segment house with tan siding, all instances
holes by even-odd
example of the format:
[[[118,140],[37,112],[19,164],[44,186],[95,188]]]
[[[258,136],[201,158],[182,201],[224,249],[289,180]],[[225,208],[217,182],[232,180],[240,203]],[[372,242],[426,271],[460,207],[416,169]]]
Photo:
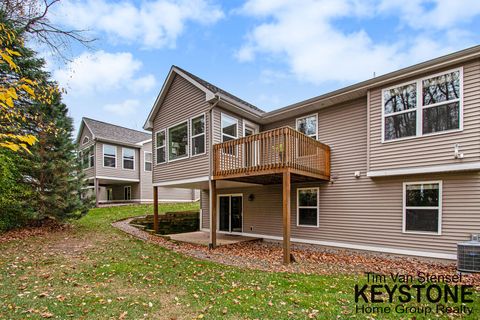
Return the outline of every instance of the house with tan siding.
[[[161,187],[201,189],[201,229],[210,232],[210,245],[215,247],[217,233],[237,234],[282,241],[284,249],[284,262],[290,262],[290,242],[446,259],[456,259],[456,243],[470,239],[471,234],[480,232],[480,45],[380,76],[269,112],[265,111],[176,66],[172,67],[143,128],[152,132],[153,152],[153,184],[156,194],[162,196]]]
[[[80,127],[77,139],[77,145],[85,176],[88,181],[88,188],[96,200],[96,205],[114,203],[153,203],[152,170],[152,146],[151,135],[147,133],[88,118],[83,118]],[[199,197],[199,190],[194,190],[171,188],[161,188],[161,196],[160,201],[173,202],[196,201]]]

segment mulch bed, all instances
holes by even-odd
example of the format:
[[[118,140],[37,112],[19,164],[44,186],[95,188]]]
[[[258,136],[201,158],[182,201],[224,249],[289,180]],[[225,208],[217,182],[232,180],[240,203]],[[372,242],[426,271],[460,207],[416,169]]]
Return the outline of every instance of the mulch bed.
[[[219,247],[211,251],[204,246],[185,243],[176,243],[136,228],[129,224],[131,218],[111,224],[115,227],[129,234],[145,241],[157,244],[165,248],[193,257],[218,263],[239,267],[272,272],[287,272],[307,274],[363,274],[367,272],[389,275],[394,274],[410,274],[418,272],[440,275],[453,275],[457,273],[455,262],[446,262],[403,256],[363,252],[359,252],[348,250],[339,250],[315,246],[293,245],[292,250],[296,262],[289,265],[282,265],[282,247],[278,243],[258,241],[254,242],[246,242]],[[463,283],[473,285],[480,291],[480,274],[463,274]]]

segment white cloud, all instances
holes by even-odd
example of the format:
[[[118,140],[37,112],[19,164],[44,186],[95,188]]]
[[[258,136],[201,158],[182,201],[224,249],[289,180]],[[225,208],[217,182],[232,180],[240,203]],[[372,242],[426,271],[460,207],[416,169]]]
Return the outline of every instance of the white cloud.
[[[147,91],[152,89],[156,83],[155,77],[150,74],[143,76],[139,76],[138,73],[142,66],[141,61],[134,59],[133,55],[127,52],[115,53],[110,53],[103,51],[98,51],[94,53],[84,53],[80,55],[67,64],[65,68],[54,71],[53,74],[54,78],[72,95],[79,95],[99,93],[104,93],[110,90],[125,89],[133,91]]]
[[[138,112],[138,108],[140,105],[140,101],[131,99],[129,99],[120,103],[114,104],[108,104],[103,107],[104,110],[115,115],[122,117],[130,116],[135,114]]]
[[[368,79],[374,74],[382,74],[392,70],[459,49],[472,43],[469,33],[459,28],[452,28],[457,22],[472,18],[480,13],[479,4],[473,5],[473,1],[461,0],[465,2],[472,2],[473,12],[466,14],[459,11],[468,11],[465,6],[453,9],[451,4],[459,1],[441,1],[428,7],[425,3],[431,0],[397,0],[369,1],[347,0],[304,0],[300,6],[296,0],[248,0],[241,10],[242,14],[255,17],[261,21],[246,37],[246,42],[238,50],[235,55],[239,61],[251,61],[260,55],[278,58],[289,66],[289,71],[302,80],[318,84],[328,81],[350,82]],[[374,21],[379,17],[384,19],[389,16],[393,22],[387,29],[382,23],[383,34],[391,34],[389,41],[375,42],[365,29],[358,27],[345,32],[349,27],[357,25],[362,19]],[[431,24],[442,30],[440,36],[427,27]],[[409,30],[399,31],[398,18]],[[343,28],[347,25],[347,29],[341,29],[336,22],[341,19]],[[451,8],[452,16],[447,15]],[[410,24],[416,24],[415,30]]]
[[[111,40],[116,42],[121,41],[129,43],[141,43],[142,47],[150,48],[175,47],[176,40],[183,32],[187,23],[192,22],[204,25],[212,24],[223,18],[224,13],[218,6],[211,4],[209,0],[167,0],[143,1],[139,4],[129,1],[108,2],[107,0],[89,0],[85,1],[73,0],[65,0],[60,3],[50,16],[53,22],[78,29],[89,30],[96,32],[105,32]]]

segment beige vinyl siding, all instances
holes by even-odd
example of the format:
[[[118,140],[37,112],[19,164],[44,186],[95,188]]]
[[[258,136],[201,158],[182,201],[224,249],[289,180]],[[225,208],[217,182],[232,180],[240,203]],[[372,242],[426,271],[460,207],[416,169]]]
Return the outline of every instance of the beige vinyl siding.
[[[142,148],[140,151],[140,178],[141,178],[140,193],[141,196],[140,199],[153,201],[153,192],[152,175],[153,171],[146,171],[145,170],[145,152],[152,152],[152,141],[147,143],[143,144]],[[152,170],[153,170],[153,162],[152,163]],[[152,160],[153,161],[153,157]]]
[[[371,120],[370,141],[370,171],[386,170],[415,167],[467,163],[480,161],[480,62],[476,60],[463,65],[463,113],[464,117],[463,124],[463,131],[422,137],[418,137],[400,141],[391,141],[382,143],[382,88],[373,89],[370,94],[370,116]],[[460,144],[460,151],[465,155],[464,159],[454,159],[454,147],[456,143]]]
[[[139,183],[131,182],[133,183],[118,184],[106,186],[108,188],[112,188],[113,196],[113,201],[124,201],[124,189],[127,185],[131,187],[131,200],[139,200],[140,190],[140,185]],[[105,201],[107,200],[107,196],[105,192]]]
[[[152,141],[155,143],[155,134],[159,131],[180,123],[180,122],[187,121],[191,118],[207,112],[209,108],[209,104],[205,100],[205,93],[181,77],[176,75],[163,102],[157,114],[154,116],[153,123]],[[209,168],[208,147],[209,143],[208,138],[209,123],[208,114],[206,114],[206,154],[162,164],[156,164],[156,154],[154,145],[153,157],[154,161],[153,168],[153,183],[202,177],[208,176]]]
[[[209,190],[201,190],[200,193],[200,206],[202,210],[202,218],[201,222],[202,222],[201,228],[205,229],[209,229],[210,227],[209,203]]]
[[[92,146],[95,142],[90,131],[87,127],[88,126],[83,126],[83,129],[81,134],[80,137],[79,143],[78,150],[83,150],[88,148]],[[95,176],[95,164],[94,162],[94,166],[90,168],[84,169],[83,171],[85,175],[85,178],[90,178]],[[82,143],[85,137],[89,137],[89,142],[85,144]],[[94,156],[96,156],[95,153]]]
[[[319,110],[319,140],[331,147],[331,161],[332,175],[337,177],[333,183],[329,182],[292,186],[291,200],[292,204],[292,238],[391,248],[455,254],[457,241],[467,240],[470,234],[480,230],[480,215],[477,210],[480,206],[480,173],[435,174],[429,175],[374,179],[366,177],[367,145],[367,123],[366,99]],[[429,181],[432,180],[443,180],[443,204],[442,235],[419,235],[402,233],[403,205],[403,182]],[[244,232],[278,236],[282,236],[282,212],[281,185],[219,190],[219,194],[244,193]],[[296,227],[296,193],[299,186],[315,186],[320,188],[319,227]],[[208,202],[202,199],[202,208],[205,214],[208,210]],[[250,193],[254,194],[255,200],[251,202],[246,199]],[[358,179],[354,177],[354,171],[360,171],[362,176]]]
[[[132,147],[127,147],[135,150],[135,170],[122,169],[122,146],[116,145],[113,143],[106,143],[97,141],[96,146],[96,177],[110,177],[120,179],[135,179],[139,180],[139,149]],[[115,146],[117,151],[116,156],[116,168],[106,167],[103,166],[103,145],[105,144]]]

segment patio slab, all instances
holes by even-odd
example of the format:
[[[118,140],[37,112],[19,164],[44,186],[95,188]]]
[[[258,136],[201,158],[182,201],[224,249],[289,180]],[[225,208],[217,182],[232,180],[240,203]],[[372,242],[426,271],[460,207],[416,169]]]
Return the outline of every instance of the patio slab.
[[[199,245],[208,246],[210,241],[210,237],[209,232],[199,231],[195,231],[197,232],[192,232],[166,235],[165,237],[171,238],[171,240]],[[250,237],[238,235],[222,234],[217,233],[217,246],[222,246],[239,243],[251,241],[257,241],[263,239],[261,238]]]

